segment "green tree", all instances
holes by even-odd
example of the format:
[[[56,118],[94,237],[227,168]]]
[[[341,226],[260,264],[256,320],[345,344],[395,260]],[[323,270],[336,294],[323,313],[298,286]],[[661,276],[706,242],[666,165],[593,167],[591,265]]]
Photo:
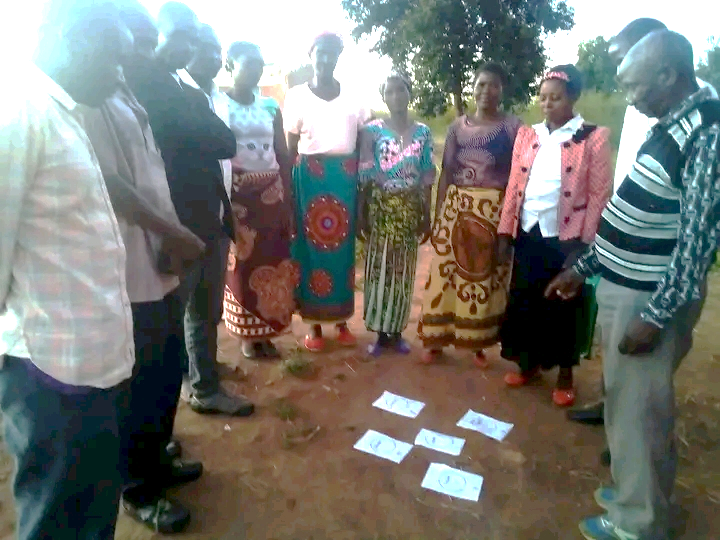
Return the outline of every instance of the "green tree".
[[[344,8],[356,25],[353,34],[356,39],[365,36],[378,37],[374,50],[391,58],[397,68],[412,74],[416,87],[416,108],[422,115],[437,115],[446,111],[451,97],[458,114],[463,114],[473,71],[484,61],[494,61],[505,65],[510,75],[510,87],[505,91],[511,102],[526,102],[533,91],[538,77],[545,67],[546,60],[542,39],[545,35],[572,28],[574,11],[562,0],[343,0]]]
[[[711,48],[708,51],[705,59],[700,61],[696,72],[698,77],[711,84],[720,92],[720,39],[710,39]]]
[[[618,86],[616,80],[616,73],[617,69],[608,52],[609,44],[602,36],[599,36],[593,40],[581,43],[578,48],[578,58],[577,67],[583,73],[585,86],[587,88],[606,93],[610,93],[618,90]]]

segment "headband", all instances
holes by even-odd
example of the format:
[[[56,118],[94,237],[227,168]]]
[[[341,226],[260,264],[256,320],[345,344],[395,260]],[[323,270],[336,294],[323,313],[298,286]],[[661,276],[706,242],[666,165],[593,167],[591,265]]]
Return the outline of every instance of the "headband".
[[[545,74],[543,80],[560,80],[566,82],[570,82],[570,78],[567,73],[560,71],[550,71]]]

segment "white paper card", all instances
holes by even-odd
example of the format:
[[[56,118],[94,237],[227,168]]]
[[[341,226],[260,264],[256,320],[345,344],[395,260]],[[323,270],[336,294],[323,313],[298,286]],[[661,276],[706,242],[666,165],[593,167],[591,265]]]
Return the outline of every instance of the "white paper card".
[[[455,469],[443,464],[437,463],[431,463],[421,485],[424,488],[454,497],[477,502],[483,485],[483,477],[478,475]]]
[[[459,456],[465,443],[465,439],[450,436],[422,428],[416,437],[415,441],[415,445],[421,446],[441,452],[455,456]]]
[[[390,412],[409,418],[416,418],[425,405],[424,403],[399,396],[389,392],[385,391],[372,405],[384,410]]]
[[[414,445],[396,440],[384,434],[369,429],[355,445],[354,448],[361,451],[392,461],[395,463],[400,463],[410,451]]]
[[[466,429],[477,431],[485,435],[498,441],[502,441],[514,426],[513,424],[500,421],[482,414],[469,410],[456,425]]]

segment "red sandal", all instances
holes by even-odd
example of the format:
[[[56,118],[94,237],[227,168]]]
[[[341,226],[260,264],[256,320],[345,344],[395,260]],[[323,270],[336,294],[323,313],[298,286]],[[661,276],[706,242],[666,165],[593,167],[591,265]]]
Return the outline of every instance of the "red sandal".
[[[485,355],[483,351],[478,351],[474,356],[473,362],[476,367],[483,370],[488,369],[489,365],[490,365],[489,361]]]
[[[535,369],[528,372],[508,372],[504,377],[504,382],[511,387],[521,387],[541,378],[540,369]]]
[[[320,337],[315,337],[311,335],[307,335],[304,340],[304,345],[307,350],[311,352],[322,352],[325,347],[325,342],[324,338]]]
[[[564,389],[554,388],[552,392],[552,399],[555,404],[560,407],[568,407],[573,405],[576,397],[576,393],[574,388]]]

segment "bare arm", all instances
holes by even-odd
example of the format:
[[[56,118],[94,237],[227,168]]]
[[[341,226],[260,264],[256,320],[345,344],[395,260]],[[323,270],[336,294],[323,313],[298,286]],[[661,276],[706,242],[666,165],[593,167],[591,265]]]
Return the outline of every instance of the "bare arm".
[[[298,156],[298,147],[300,139],[300,135],[298,134],[287,132],[287,138],[288,158],[291,167],[296,163]]]

